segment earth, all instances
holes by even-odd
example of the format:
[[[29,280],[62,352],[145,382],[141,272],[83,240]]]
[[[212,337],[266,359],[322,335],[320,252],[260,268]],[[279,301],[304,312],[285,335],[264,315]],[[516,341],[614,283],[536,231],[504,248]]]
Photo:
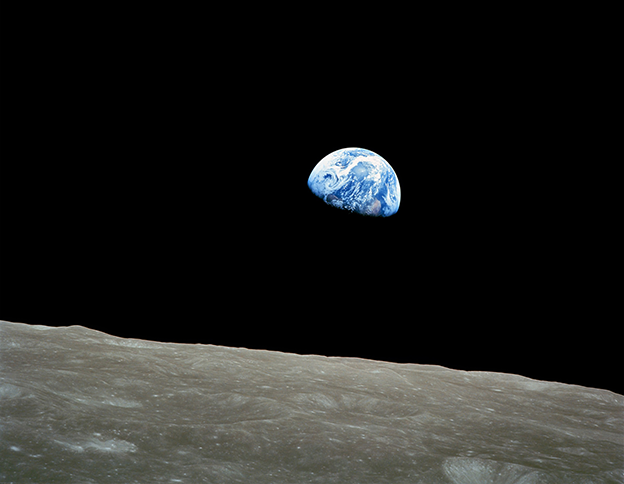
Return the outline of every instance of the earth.
[[[397,176],[390,164],[383,158],[374,152],[360,148],[344,148],[331,153],[325,157],[315,166],[308,180],[308,186],[314,194],[332,206],[364,215],[386,217],[393,215],[398,211],[401,197],[400,187]]]

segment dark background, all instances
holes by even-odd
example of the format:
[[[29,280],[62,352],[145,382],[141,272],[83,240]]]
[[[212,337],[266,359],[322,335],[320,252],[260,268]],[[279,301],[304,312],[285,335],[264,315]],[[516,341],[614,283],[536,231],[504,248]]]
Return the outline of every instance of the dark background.
[[[360,12],[363,27],[353,28],[354,19],[311,11],[289,12],[292,22],[280,21],[285,12],[192,12],[109,10],[62,11],[52,5],[49,12],[14,12],[2,46],[2,204],[0,319],[57,326],[78,324],[121,336],[176,342],[203,343],[439,365],[466,370],[500,371],[624,392],[622,373],[622,245],[621,154],[613,158],[598,154],[603,135],[594,125],[601,104],[577,60],[583,41],[553,31],[553,18],[500,15],[496,22],[480,20],[480,12],[395,12],[387,18],[375,12]],[[386,220],[361,217],[326,206],[307,189],[307,177],[317,162],[334,150],[354,146],[376,151],[394,167],[402,187],[400,212]]]

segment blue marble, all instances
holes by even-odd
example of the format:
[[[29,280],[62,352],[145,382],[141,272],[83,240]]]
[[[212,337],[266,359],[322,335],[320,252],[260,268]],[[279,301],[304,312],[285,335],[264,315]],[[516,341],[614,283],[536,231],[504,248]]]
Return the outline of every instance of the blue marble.
[[[401,194],[399,182],[395,172],[389,163],[379,155],[371,151],[360,148],[344,148],[331,153],[322,159],[314,168],[308,179],[308,186],[313,193],[328,204],[338,208],[370,216],[388,217],[396,213],[399,209]]]

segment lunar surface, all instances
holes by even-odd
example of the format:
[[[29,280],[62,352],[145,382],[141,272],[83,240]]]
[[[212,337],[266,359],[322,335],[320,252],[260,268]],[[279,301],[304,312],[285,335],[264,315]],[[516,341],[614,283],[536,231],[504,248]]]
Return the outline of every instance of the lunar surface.
[[[624,396],[604,390],[534,380],[511,374],[459,371],[436,366],[396,363],[215,346],[163,343],[115,337],[79,326],[57,328],[0,322],[0,481],[19,483],[128,483],[381,484],[573,484],[624,483]]]

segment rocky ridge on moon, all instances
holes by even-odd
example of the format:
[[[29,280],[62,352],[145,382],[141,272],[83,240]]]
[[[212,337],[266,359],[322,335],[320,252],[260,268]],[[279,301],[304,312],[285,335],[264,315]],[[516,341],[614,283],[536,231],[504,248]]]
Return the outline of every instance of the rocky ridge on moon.
[[[624,397],[608,391],[558,383],[537,381],[516,375],[455,370],[434,366],[294,354],[207,345],[174,344],[119,338],[79,326],[57,328],[0,322],[0,481],[26,483],[220,483],[495,484],[573,484],[624,483]]]

